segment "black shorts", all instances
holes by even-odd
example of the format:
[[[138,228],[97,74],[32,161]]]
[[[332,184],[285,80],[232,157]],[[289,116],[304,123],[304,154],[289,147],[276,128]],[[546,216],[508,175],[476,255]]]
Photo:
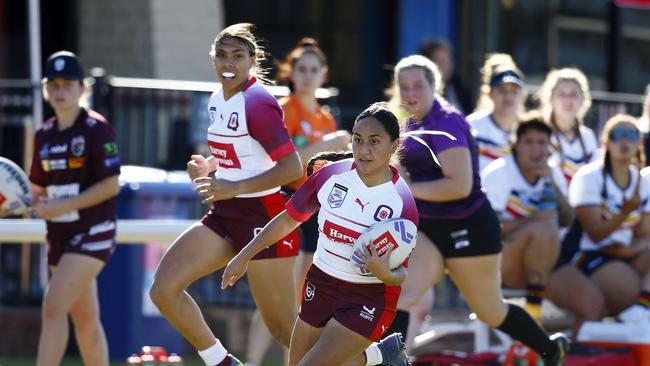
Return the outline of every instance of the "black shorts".
[[[316,250],[319,236],[318,219],[318,212],[316,212],[308,220],[304,222],[300,225],[301,240],[300,251],[313,254]]]
[[[501,252],[502,247],[500,223],[496,214],[487,200],[474,214],[462,219],[433,219],[420,217],[419,228],[438,248],[444,258],[465,257],[496,254]]]
[[[600,268],[606,264],[612,261],[620,260],[618,257],[611,256],[599,251],[585,251],[577,254],[574,259],[573,262],[577,267],[579,269],[588,277],[594,273]]]

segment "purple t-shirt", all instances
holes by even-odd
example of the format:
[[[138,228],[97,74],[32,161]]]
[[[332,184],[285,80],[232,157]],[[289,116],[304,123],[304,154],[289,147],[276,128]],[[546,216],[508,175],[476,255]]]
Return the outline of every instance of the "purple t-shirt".
[[[446,132],[457,139],[453,140],[446,136],[421,134],[416,136],[424,141],[433,152],[437,155],[448,149],[456,147],[463,147],[469,149],[471,156],[473,183],[469,196],[459,200],[442,202],[416,200],[417,207],[421,217],[432,219],[461,219],[469,216],[480,208],[487,198],[482,191],[478,167],[478,149],[477,144],[471,133],[471,128],[462,115],[450,106],[442,104],[436,100],[431,110],[421,122],[416,122],[411,119],[407,120],[406,131],[430,130]],[[410,174],[412,181],[416,182],[437,180],[443,177],[442,169],[433,159],[430,150],[414,139],[408,137],[403,140],[402,149],[399,154],[400,161]]]

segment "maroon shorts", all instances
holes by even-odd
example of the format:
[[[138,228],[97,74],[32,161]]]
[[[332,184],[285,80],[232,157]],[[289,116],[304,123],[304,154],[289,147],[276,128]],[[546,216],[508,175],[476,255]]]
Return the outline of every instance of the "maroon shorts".
[[[92,226],[85,230],[66,238],[53,238],[48,236],[48,264],[54,266],[58,264],[62,256],[67,253],[73,253],[87,255],[98,259],[106,263],[114,252],[116,244],[115,239],[116,229],[115,231],[116,223],[114,220],[108,220]]]
[[[313,264],[309,270],[303,288],[303,299],[299,314],[300,319],[312,326],[319,328],[324,327],[329,320],[333,318],[347,328],[373,341],[379,341],[386,330],[392,325],[396,312],[396,306],[401,290],[401,286],[387,286],[383,284],[363,284],[347,282],[328,275]]]
[[[239,252],[271,219],[284,210],[288,196],[280,191],[263,197],[245,198],[235,198],[216,202],[207,214],[201,219],[201,223],[206,226],[231,243],[235,252]],[[300,239],[298,231],[294,230],[278,242],[258,253],[253,259],[264,259],[297,256],[300,246]]]

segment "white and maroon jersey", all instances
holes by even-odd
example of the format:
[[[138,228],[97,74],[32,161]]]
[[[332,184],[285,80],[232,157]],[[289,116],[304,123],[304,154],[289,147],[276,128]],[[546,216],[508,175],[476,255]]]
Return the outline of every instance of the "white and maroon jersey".
[[[93,185],[110,176],[119,175],[121,165],[114,132],[112,128],[102,116],[94,111],[82,108],[73,125],[66,129],[59,131],[56,117],[47,120],[36,133],[29,181],[46,189],[48,199],[64,199],[78,196]],[[114,229],[116,216],[116,196],[84,209],[70,211],[47,221],[48,239],[63,240],[90,228],[96,233]]]
[[[637,183],[640,176],[638,169],[632,165],[629,170],[631,179],[627,187],[620,187],[609,174],[603,174],[604,167],[601,161],[597,161],[581,167],[573,178],[569,186],[569,203],[575,208],[586,206],[595,206],[601,209],[602,219],[608,220],[621,210],[624,198],[630,199],[634,195]],[[650,181],[641,181],[640,190],[640,196],[641,202],[638,208],[631,212],[619,227],[606,238],[596,243],[587,234],[583,232],[580,243],[580,249],[584,251],[597,250],[601,247],[617,243],[624,245],[631,245],[634,230],[641,221],[643,215],[650,214]]]
[[[596,160],[599,156],[599,148],[597,138],[593,130],[583,125],[579,127],[584,147],[583,151],[582,144],[577,136],[571,140],[567,139],[565,135],[556,133],[551,136],[551,141],[553,146],[560,146],[561,150],[555,148],[549,160],[559,166],[563,173],[567,183],[570,183],[576,172],[583,166]]]
[[[418,213],[414,199],[406,183],[393,167],[394,177],[391,181],[372,187],[366,186],[357,173],[353,159],[330,163],[316,172],[296,191],[287,204],[287,211],[291,217],[302,223],[318,210],[319,237],[317,248],[313,261],[314,265],[326,273],[341,280],[358,283],[382,283],[379,279],[373,276],[361,276],[350,260],[354,243],[361,233],[375,223],[394,217],[402,217],[418,223]]]
[[[549,178],[543,178],[532,184],[525,179],[513,157],[510,156],[505,158],[501,158],[488,165],[481,173],[481,181],[484,189],[493,209],[499,213],[500,219],[505,220],[515,220],[530,217],[538,209],[545,183]],[[567,185],[558,167],[549,163],[552,178],[558,188],[563,196],[567,197]]]
[[[510,142],[511,132],[504,130],[493,120],[491,112],[480,111],[472,114],[467,117],[468,122],[472,128],[472,132],[478,144],[479,150],[479,172],[481,172],[493,161],[500,158],[511,155]]]
[[[252,78],[242,91],[225,100],[222,88],[211,95],[208,104],[208,110],[211,123],[207,132],[208,142],[211,153],[217,162],[216,177],[233,181],[237,181],[256,176],[272,168],[277,160],[290,153],[294,152],[295,148],[284,124],[282,110],[275,98],[261,85]],[[264,191],[239,195],[238,197],[260,197],[279,191],[279,186]]]

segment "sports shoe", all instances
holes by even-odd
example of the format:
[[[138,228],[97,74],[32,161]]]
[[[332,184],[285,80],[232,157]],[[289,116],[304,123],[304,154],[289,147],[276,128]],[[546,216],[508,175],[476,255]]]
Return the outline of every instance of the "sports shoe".
[[[650,322],[650,310],[644,306],[638,304],[634,304],[618,314],[618,319],[625,323],[635,324],[640,323],[646,323]]]
[[[382,339],[377,345],[381,352],[382,358],[382,365],[387,366],[412,366],[408,359],[408,356],[405,351],[405,344],[403,341],[401,333],[397,332],[390,335]]]
[[[568,337],[562,333],[556,333],[552,335],[551,334],[550,339],[558,345],[558,351],[550,358],[544,359],[544,366],[564,366],[564,359],[569,350],[570,346],[570,341]]]
[[[241,361],[231,354],[228,354],[226,357],[219,365],[232,366],[244,366],[244,365]],[[230,359],[230,363],[226,362]]]

